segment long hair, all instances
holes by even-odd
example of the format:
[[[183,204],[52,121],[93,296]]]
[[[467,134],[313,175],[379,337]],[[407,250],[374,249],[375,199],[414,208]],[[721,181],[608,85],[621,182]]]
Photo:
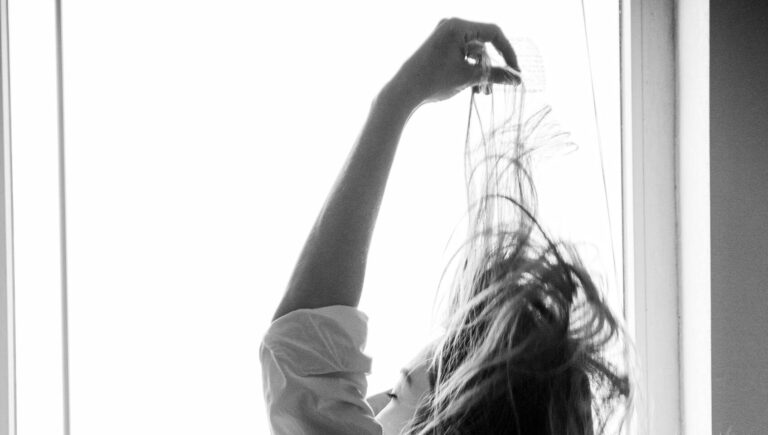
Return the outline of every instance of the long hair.
[[[605,355],[607,347],[613,344],[627,345],[626,335],[572,246],[551,239],[536,217],[536,197],[531,170],[534,151],[553,144],[568,145],[561,131],[548,122],[549,107],[545,107],[528,116],[523,112],[524,87],[516,88],[504,87],[504,99],[513,106],[506,110],[500,126],[487,122],[484,130],[474,92],[471,102],[466,149],[467,192],[470,214],[470,235],[457,256],[456,278],[450,290],[444,335],[436,343],[428,368],[432,389],[423,399],[404,433],[411,435],[484,434],[524,434],[591,435],[604,433],[609,422],[617,418],[623,422],[631,404],[630,378],[611,363]],[[480,124],[481,136],[478,147],[473,147],[469,132],[473,113]]]

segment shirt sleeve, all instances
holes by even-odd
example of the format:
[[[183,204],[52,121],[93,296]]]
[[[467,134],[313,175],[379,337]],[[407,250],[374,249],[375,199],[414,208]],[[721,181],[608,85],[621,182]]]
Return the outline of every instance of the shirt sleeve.
[[[273,435],[345,434],[364,435],[380,435],[382,430],[366,400],[367,386],[366,374],[370,373],[371,359],[363,353],[367,335],[367,315],[353,307],[337,305],[315,309],[301,309],[290,312],[272,322],[261,343],[260,350],[264,398]]]

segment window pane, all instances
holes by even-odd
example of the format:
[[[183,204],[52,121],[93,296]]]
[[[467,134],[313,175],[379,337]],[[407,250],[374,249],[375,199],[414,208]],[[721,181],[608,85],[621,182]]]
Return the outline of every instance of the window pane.
[[[262,3],[230,0],[216,2],[145,0],[121,3],[79,0],[66,3],[64,13],[69,233],[72,427],[78,434],[262,433],[267,425],[262,398],[258,348],[312,223],[365,118],[372,97],[444,16],[498,23],[520,46],[523,71],[533,71],[538,58],[545,74],[546,99],[580,148],[561,163],[553,162],[540,188],[541,210],[556,233],[593,246],[589,266],[602,274],[619,296],[613,269],[598,144],[602,144],[615,242],[620,243],[620,167],[617,3],[586,2],[601,138],[597,138],[580,2],[569,0],[529,2],[436,2],[420,9],[402,0],[373,3],[305,2]],[[445,244],[464,213],[463,145],[469,96],[466,92],[445,103],[423,106],[411,120],[402,138],[374,238],[361,308],[371,317],[367,352],[375,358],[369,393],[388,388],[400,369],[428,339],[434,291],[445,263]],[[620,266],[620,244],[613,248]]]

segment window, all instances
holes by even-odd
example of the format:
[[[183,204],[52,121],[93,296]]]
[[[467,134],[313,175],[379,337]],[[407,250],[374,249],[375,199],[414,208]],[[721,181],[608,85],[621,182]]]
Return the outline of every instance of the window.
[[[215,4],[147,0],[122,4],[91,1],[67,2],[63,8],[64,82],[68,230],[71,420],[76,433],[260,433],[265,427],[257,346],[276,306],[314,217],[358,132],[375,93],[444,16],[499,23],[518,48],[524,72],[532,74],[538,65],[555,115],[580,149],[549,168],[540,187],[541,210],[556,233],[582,243],[594,269],[602,271],[616,309],[624,309],[623,281],[637,288],[637,269],[624,278],[623,256],[645,235],[634,235],[622,249],[622,228],[635,224],[637,203],[622,202],[622,180],[642,183],[622,173],[619,36],[619,2],[586,1],[584,14],[578,1],[441,3],[422,9],[391,2],[351,6],[333,2],[265,5],[231,0]],[[15,203],[18,433],[56,433],[62,425],[59,259],[54,9],[17,2],[10,7]],[[423,108],[411,119],[402,139],[373,242],[361,308],[370,315],[368,353],[375,358],[369,393],[388,388],[402,366],[429,338],[433,297],[446,258],[445,243],[460,221],[464,207],[462,149],[467,110],[467,94]],[[638,157],[625,151],[624,169]],[[638,309],[633,292],[625,310]]]

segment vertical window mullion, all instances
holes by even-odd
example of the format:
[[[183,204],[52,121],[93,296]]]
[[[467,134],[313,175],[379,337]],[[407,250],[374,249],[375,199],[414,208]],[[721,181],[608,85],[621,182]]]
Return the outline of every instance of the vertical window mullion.
[[[675,177],[675,100],[674,3],[663,0],[622,0],[622,107],[624,170],[624,217],[625,282],[628,323],[637,347],[639,391],[636,401],[637,422],[635,433],[680,433],[680,428],[678,290]]]
[[[10,107],[8,31],[8,9],[7,0],[0,0],[0,171],[0,435],[16,435],[15,350],[15,334],[14,327],[15,319],[13,275],[13,220],[11,186],[11,176]]]

